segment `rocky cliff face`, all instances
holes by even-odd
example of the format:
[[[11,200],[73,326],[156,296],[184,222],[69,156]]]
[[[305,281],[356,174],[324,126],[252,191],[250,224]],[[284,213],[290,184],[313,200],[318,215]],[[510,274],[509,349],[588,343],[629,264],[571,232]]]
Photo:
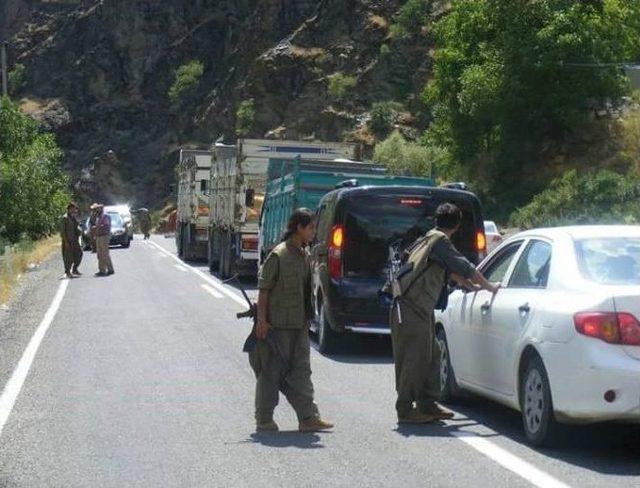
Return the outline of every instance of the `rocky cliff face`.
[[[256,116],[248,128],[249,136],[262,137],[266,134],[299,138],[338,140],[362,138],[362,125],[372,101],[397,99],[410,109],[415,102],[411,97],[428,77],[430,61],[426,39],[423,45],[389,39],[389,23],[403,1],[395,0],[0,0],[0,38],[9,39],[11,64],[20,62],[26,66],[26,83],[17,95],[23,107],[45,126],[55,130],[66,153],[66,164],[79,191],[91,199],[127,199],[139,205],[154,206],[167,196],[180,145],[207,147],[221,134],[231,141],[235,136],[237,106],[244,100],[253,100]],[[167,94],[179,65],[198,59],[205,67],[196,92],[178,107],[171,106]],[[328,92],[329,80],[338,73],[354,82],[339,99]]]

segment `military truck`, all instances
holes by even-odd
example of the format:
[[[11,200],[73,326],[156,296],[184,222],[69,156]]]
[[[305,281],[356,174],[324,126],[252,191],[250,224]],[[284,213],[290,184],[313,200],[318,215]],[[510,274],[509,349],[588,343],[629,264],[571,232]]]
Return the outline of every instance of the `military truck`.
[[[207,259],[208,241],[209,209],[208,192],[210,181],[210,171],[212,159],[212,151],[192,149],[181,149],[179,154],[178,175],[178,190],[176,228],[175,237],[179,256],[186,260],[203,260]]]
[[[252,277],[256,275],[259,261],[259,223],[268,177],[268,162],[271,157],[289,161],[298,156],[304,160],[331,160],[336,159],[351,160],[357,157],[357,145],[344,143],[302,142],[297,141],[240,139],[235,145],[228,145],[217,143],[212,147],[213,159],[211,167],[209,203],[210,210],[208,241],[208,261],[211,271],[218,270],[223,280],[235,274]]]

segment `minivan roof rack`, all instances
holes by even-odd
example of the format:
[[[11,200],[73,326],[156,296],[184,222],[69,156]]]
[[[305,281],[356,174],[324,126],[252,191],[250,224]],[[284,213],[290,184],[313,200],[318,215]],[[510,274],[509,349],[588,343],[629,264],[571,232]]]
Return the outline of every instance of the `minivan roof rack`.
[[[335,185],[336,190],[337,189],[344,188],[350,188],[357,187],[358,185],[358,180],[354,178],[355,179],[350,179],[342,181]]]

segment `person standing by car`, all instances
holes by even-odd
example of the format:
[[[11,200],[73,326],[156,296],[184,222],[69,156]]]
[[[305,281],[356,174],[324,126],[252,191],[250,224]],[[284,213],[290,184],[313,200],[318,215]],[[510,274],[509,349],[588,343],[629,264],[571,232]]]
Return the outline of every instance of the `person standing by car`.
[[[314,401],[314,388],[311,380],[309,322],[312,316],[310,259],[306,247],[314,239],[316,230],[313,213],[307,209],[298,209],[291,216],[282,242],[269,254],[259,273],[258,321],[256,326],[257,346],[249,355],[249,360],[257,379],[255,403],[255,417],[258,431],[277,431],[278,427],[273,418],[273,412],[278,403],[280,390],[285,396],[297,414],[300,432],[311,432],[329,429],[334,425],[321,419],[317,406]]]
[[[395,300],[390,313],[390,319],[395,367],[397,396],[396,407],[399,423],[425,423],[453,418],[453,414],[442,409],[435,401],[439,392],[439,350],[435,332],[434,309],[446,307],[448,277],[467,287],[479,287],[496,293],[500,285],[489,283],[476,269],[453,245],[450,239],[459,230],[463,215],[455,204],[445,203],[438,207],[435,214],[436,227],[411,246],[407,263],[412,270],[398,279],[401,293]]]
[[[114,271],[109,252],[109,248],[111,228],[111,219],[108,215],[104,213],[104,206],[100,203],[96,208],[97,213],[95,227],[96,243],[99,271],[95,276],[106,276],[114,274]]]
[[[67,278],[73,278],[81,275],[78,269],[82,259],[82,250],[80,246],[79,240],[81,232],[77,218],[78,212],[78,206],[74,203],[69,203],[67,207],[67,213],[63,216],[61,229],[62,247],[62,251],[65,274]]]
[[[94,203],[90,206],[91,214],[89,218],[88,229],[90,245],[93,254],[97,252],[96,239],[96,235],[95,231],[96,223],[98,216],[98,210],[99,204]]]

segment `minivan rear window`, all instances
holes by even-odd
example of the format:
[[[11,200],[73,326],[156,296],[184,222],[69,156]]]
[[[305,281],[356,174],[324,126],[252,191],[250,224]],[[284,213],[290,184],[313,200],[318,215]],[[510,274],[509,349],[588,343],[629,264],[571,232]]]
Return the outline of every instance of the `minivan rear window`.
[[[459,232],[454,236],[453,241],[457,248],[475,264],[479,260],[476,248],[476,231],[474,207],[471,201],[454,201],[435,195],[431,196],[367,194],[350,197],[345,203],[344,211],[345,217],[345,226],[344,267],[345,277],[374,278],[384,277],[389,256],[389,246],[400,240],[404,248],[435,226],[434,215],[439,204],[449,202],[454,203],[463,211],[463,223]]]

